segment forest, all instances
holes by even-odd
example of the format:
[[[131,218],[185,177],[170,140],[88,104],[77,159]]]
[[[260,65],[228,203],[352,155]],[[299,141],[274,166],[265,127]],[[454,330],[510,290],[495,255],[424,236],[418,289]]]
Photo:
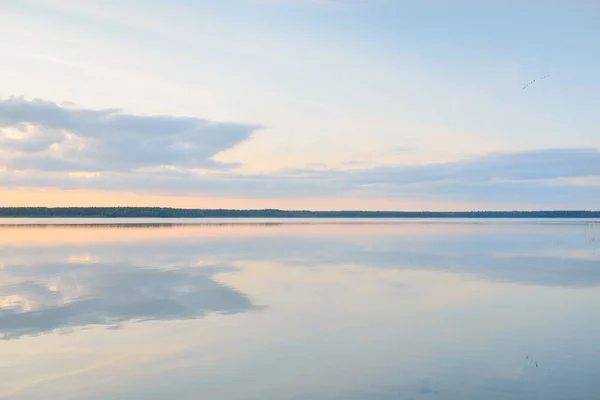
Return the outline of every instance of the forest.
[[[427,211],[317,211],[295,210],[261,209],[254,210],[228,209],[193,209],[150,207],[60,207],[56,208],[38,207],[0,207],[0,218],[600,218],[600,211],[571,210],[559,211],[477,211],[443,212]]]

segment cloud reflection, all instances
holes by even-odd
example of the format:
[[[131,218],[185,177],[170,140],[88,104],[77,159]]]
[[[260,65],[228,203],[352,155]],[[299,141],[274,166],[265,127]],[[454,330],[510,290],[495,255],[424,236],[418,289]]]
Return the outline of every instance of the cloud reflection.
[[[246,295],[215,280],[212,275],[225,269],[217,268],[156,269],[139,267],[132,264],[98,263],[92,264],[39,264],[32,266],[14,265],[4,266],[0,274],[5,283],[0,288],[0,338],[13,339],[28,335],[36,335],[60,329],[67,329],[92,325],[117,326],[122,323],[138,321],[196,319],[211,313],[230,314],[257,309]]]
[[[246,262],[276,262],[289,268],[308,268],[319,267],[342,268],[349,265],[375,269],[422,270],[454,274],[481,280],[522,285],[571,288],[600,286],[600,271],[595,243],[590,242],[598,225],[573,224],[560,227],[520,223],[514,226],[430,224],[390,223],[373,227],[361,225],[360,232],[378,232],[377,240],[346,233],[357,229],[350,224],[339,225],[337,232],[328,225],[234,224],[198,225],[184,229],[179,224],[161,225],[160,240],[148,241],[145,235],[122,244],[93,242],[77,246],[78,254],[73,254],[73,245],[54,245],[42,248],[32,242],[23,246],[3,245],[0,264],[0,337],[7,339],[90,325],[117,326],[121,323],[135,321],[188,319],[201,318],[210,313],[239,313],[257,308],[246,295],[215,280],[214,275],[225,270],[224,266],[240,265]],[[50,236],[55,229],[79,231],[94,239],[102,229],[117,232],[132,231],[138,234],[146,230],[138,223],[125,229],[103,226],[44,227]],[[171,237],[162,235],[167,230],[181,230],[188,235]],[[4,227],[8,232],[22,228]],[[251,230],[241,230],[246,225],[253,226]],[[197,267],[201,264],[217,267]],[[584,254],[575,258],[570,254]]]
[[[596,245],[588,239],[584,226],[560,227],[548,226],[536,231],[527,231],[525,223],[518,226],[503,233],[499,230],[457,232],[453,234],[432,232],[421,236],[413,236],[392,231],[374,241],[367,238],[348,237],[341,234],[318,235],[319,227],[314,227],[314,232],[301,235],[287,235],[276,227],[268,227],[273,234],[267,237],[250,235],[184,241],[159,243],[164,254],[175,254],[180,257],[186,254],[191,258],[195,255],[200,254],[223,263],[234,264],[241,261],[269,262],[274,260],[288,267],[342,267],[347,265],[402,270],[423,270],[461,275],[492,282],[500,282],[532,286],[577,288],[600,286],[600,254]],[[150,246],[135,246],[138,252],[151,251]],[[346,225],[347,230],[357,228]]]

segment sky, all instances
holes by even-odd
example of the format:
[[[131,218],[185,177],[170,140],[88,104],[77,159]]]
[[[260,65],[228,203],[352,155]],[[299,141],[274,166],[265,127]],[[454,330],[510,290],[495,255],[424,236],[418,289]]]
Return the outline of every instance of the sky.
[[[131,0],[126,2],[114,0],[0,0],[0,206],[91,206],[146,205],[204,208],[245,208],[415,210],[598,209],[600,191],[600,3],[595,0],[502,1],[304,0]]]

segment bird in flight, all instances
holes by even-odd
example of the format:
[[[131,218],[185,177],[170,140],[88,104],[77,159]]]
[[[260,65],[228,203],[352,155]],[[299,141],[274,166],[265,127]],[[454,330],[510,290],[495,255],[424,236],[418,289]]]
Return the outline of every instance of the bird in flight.
[[[542,80],[550,76],[551,75],[546,75],[539,78],[533,80],[529,82],[524,86],[523,86],[522,90],[526,89],[528,86],[532,84],[538,80]]]

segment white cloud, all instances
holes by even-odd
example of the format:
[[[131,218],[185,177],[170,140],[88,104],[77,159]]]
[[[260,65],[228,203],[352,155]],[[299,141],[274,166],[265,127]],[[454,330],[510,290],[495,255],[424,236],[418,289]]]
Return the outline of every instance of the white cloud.
[[[195,168],[224,168],[229,165],[215,161],[214,157],[223,151],[234,147],[238,144],[249,139],[258,126],[232,123],[217,123],[202,119],[162,115],[144,116],[127,114],[115,109],[99,110],[68,108],[52,102],[37,100],[29,101],[18,97],[0,101],[0,145],[5,151],[5,165],[17,170],[72,171],[130,171],[138,169],[165,165]]]

